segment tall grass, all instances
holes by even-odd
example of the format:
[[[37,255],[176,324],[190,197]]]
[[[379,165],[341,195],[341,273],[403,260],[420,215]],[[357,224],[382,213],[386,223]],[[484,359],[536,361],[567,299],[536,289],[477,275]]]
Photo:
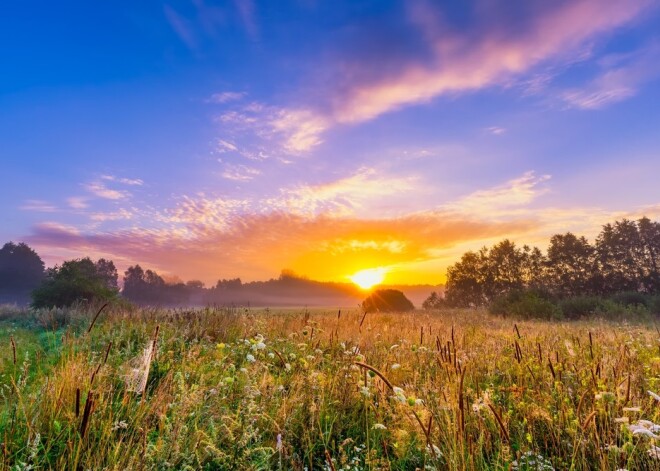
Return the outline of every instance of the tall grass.
[[[514,323],[476,311],[392,314],[329,311],[280,313],[224,309],[176,310],[109,308],[102,313],[91,330],[87,331],[98,309],[78,308],[56,322],[45,322],[47,312],[21,312],[18,320],[5,314],[0,325],[0,469],[325,469],[329,470],[430,469],[647,469],[659,466],[655,445],[660,402],[647,391],[658,392],[660,368],[659,332],[651,325],[596,321],[567,323],[531,321]]]

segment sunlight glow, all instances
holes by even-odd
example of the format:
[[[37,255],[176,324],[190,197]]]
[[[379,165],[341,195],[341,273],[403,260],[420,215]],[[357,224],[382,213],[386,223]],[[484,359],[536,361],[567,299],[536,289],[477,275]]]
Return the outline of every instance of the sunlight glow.
[[[351,281],[363,289],[369,289],[374,286],[381,283],[385,279],[386,269],[384,268],[374,268],[362,270],[349,277]]]

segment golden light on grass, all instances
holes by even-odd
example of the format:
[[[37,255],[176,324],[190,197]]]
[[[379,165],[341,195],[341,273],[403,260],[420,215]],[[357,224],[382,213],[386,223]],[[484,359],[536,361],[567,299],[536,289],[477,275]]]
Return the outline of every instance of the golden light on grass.
[[[386,269],[381,267],[382,268],[375,268],[362,270],[357,272],[353,275],[348,277],[350,280],[361,288],[366,290],[371,288],[376,285],[382,283],[385,277],[386,273]]]

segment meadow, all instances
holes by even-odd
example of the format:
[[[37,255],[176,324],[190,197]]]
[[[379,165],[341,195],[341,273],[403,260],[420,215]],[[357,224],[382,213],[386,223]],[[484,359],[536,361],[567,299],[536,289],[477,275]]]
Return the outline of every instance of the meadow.
[[[660,469],[660,448],[654,447],[660,431],[660,361],[659,333],[651,319],[628,323],[599,320],[566,322],[518,321],[469,309],[403,313],[295,309],[280,311],[209,308],[194,310],[141,309],[124,306],[101,308],[80,306],[64,310],[0,310],[0,470],[54,469],[91,470],[149,469],[442,470]]]

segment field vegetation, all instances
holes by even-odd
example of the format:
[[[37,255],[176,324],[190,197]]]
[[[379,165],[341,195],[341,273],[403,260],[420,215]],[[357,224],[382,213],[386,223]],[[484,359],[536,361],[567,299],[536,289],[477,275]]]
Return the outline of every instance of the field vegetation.
[[[632,323],[599,320],[558,322],[504,319],[481,310],[448,310],[400,313],[365,313],[361,311],[274,311],[235,309],[162,310],[116,305],[104,308],[79,305],[64,309],[0,310],[0,469],[209,469],[380,470],[449,469],[454,470],[657,469],[660,449],[656,447],[660,416],[660,349],[658,334],[651,318]]]

